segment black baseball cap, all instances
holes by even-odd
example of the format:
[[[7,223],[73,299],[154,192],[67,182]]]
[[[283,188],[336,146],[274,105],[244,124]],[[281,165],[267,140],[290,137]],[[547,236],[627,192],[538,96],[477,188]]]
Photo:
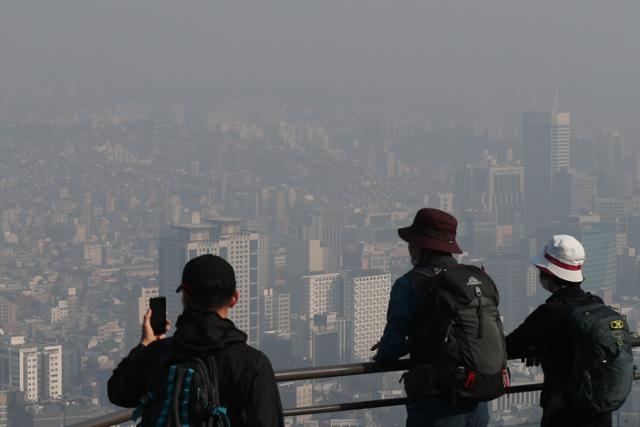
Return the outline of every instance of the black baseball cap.
[[[221,298],[231,297],[236,290],[236,283],[235,274],[232,266],[224,259],[218,256],[211,254],[205,254],[192,259],[185,264],[182,274],[182,280],[180,286],[176,289],[176,293],[182,291],[199,299],[207,301]]]

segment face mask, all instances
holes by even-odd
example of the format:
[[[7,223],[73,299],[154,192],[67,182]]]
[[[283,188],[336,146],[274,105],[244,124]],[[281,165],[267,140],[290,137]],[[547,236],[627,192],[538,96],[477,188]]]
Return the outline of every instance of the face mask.
[[[541,284],[543,288],[552,293],[553,293],[558,290],[558,286],[554,284],[552,279],[550,278],[552,277],[545,276],[541,276],[540,279],[540,284]]]
[[[550,292],[553,292],[551,288],[551,280],[547,277],[543,277],[545,276],[539,278],[542,287],[546,290]]]

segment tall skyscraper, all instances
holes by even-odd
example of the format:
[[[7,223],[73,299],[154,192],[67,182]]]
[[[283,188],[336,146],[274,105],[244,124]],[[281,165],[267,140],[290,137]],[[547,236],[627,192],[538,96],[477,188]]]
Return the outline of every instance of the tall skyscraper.
[[[523,115],[522,132],[522,155],[525,179],[524,184],[526,209],[525,214],[526,223],[530,227],[547,223],[553,218],[555,213],[552,207],[555,178],[560,170],[570,167],[570,114],[553,112],[530,112]]]
[[[490,166],[488,169],[488,185],[487,198],[489,206],[489,211],[494,214],[495,219],[498,226],[510,224],[511,225],[518,225],[522,224],[524,207],[524,168],[521,166]]]
[[[328,313],[314,316],[311,326],[310,337],[310,356],[313,366],[325,366],[336,365],[344,362],[340,356],[344,354],[344,350],[341,346],[341,331],[339,327],[339,322],[336,313]]]
[[[246,229],[244,220],[225,218],[210,220],[205,220],[204,223],[179,226],[173,226],[167,236],[160,238],[160,273],[159,278],[161,295],[167,296],[167,305],[168,319],[175,321],[181,310],[180,295],[174,292],[180,283],[182,270],[186,262],[195,257],[208,253],[220,256],[228,261],[235,269],[237,289],[240,295],[240,300],[234,309],[230,311],[230,318],[237,327],[248,334],[248,344],[258,347],[259,341],[259,292],[266,287],[268,279],[268,257],[266,237],[259,233]]]
[[[386,322],[386,313],[390,296],[391,284],[391,278],[389,274],[378,273],[370,271],[353,272],[349,274],[345,284],[345,317],[351,320],[351,342],[350,346],[355,360],[360,361],[368,360],[372,355],[371,346],[377,342],[383,333]]]
[[[523,222],[524,200],[524,168],[520,166],[500,166],[495,164],[480,166],[468,165],[458,170],[455,181],[454,204],[455,213],[461,214],[469,212],[488,213],[487,218],[494,220],[497,227],[511,225],[519,236]]]
[[[337,219],[329,218],[329,214],[314,212],[308,215],[305,222],[301,227],[301,237],[305,240],[319,240],[322,246],[334,249],[339,251],[342,246],[342,236],[343,224]]]
[[[587,173],[572,169],[564,169],[556,175],[553,199],[553,205],[556,210],[558,216],[573,215],[582,215],[590,213],[593,209],[594,205],[594,201],[597,191],[597,178]]]
[[[294,325],[294,347],[296,355],[309,359],[313,357],[313,348],[312,335],[315,316],[331,313],[336,313],[340,316],[343,311],[342,296],[343,298],[343,276],[339,273],[322,273],[310,275],[302,276],[297,291],[297,313]]]
[[[62,371],[62,345],[27,343],[22,336],[7,337],[0,343],[0,385],[16,388],[24,393],[25,400],[29,402],[35,402],[43,400],[53,400],[62,398],[62,384],[63,380]]]

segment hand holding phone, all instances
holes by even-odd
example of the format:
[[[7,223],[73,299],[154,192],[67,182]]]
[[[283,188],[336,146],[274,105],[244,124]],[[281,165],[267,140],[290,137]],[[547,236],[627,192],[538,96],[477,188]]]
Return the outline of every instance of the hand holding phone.
[[[157,298],[151,298],[149,302],[150,307],[145,314],[143,320],[141,344],[145,346],[156,340],[165,338],[166,334],[170,327],[170,322],[166,318],[166,297],[159,297]]]
[[[149,306],[152,312],[150,321],[155,336],[159,336],[166,333],[166,297],[156,297],[149,300]]]

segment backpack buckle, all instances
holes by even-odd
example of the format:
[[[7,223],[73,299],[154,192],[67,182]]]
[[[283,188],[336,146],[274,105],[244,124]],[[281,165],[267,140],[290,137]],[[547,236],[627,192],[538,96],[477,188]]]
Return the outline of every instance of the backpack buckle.
[[[508,369],[509,368],[503,368],[502,371],[503,381],[503,385],[505,389],[509,389],[511,384],[510,383],[510,373]]]
[[[464,386],[463,386],[465,390],[469,390],[471,388],[475,386],[476,382],[475,373],[474,371],[470,371],[467,376]]]

